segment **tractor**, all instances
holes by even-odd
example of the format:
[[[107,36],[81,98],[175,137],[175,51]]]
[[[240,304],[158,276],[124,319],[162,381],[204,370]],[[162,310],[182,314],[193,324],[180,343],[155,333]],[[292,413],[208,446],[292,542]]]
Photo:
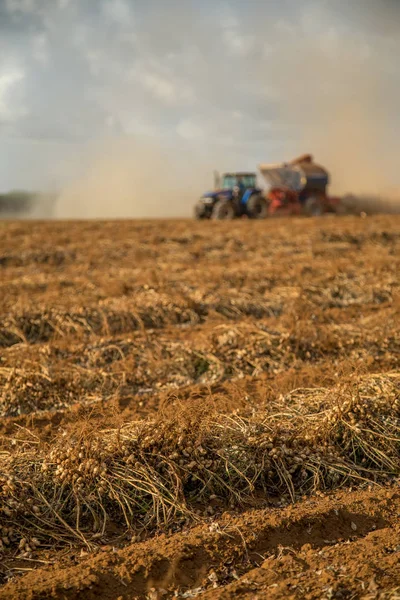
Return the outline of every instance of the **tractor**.
[[[225,220],[243,217],[258,219],[266,218],[268,213],[268,203],[262,192],[261,188],[257,187],[257,177],[256,173],[248,172],[240,172],[236,173],[224,173],[221,178],[216,172],[215,177],[215,189],[204,194],[197,203],[195,207],[195,217],[198,219],[208,219]]]
[[[246,217],[256,219],[262,219],[273,216],[298,215],[317,216],[328,213],[338,214],[344,212],[343,206],[340,198],[327,196],[327,187],[329,183],[329,173],[322,167],[316,164],[310,154],[306,154],[288,163],[270,164],[261,164],[258,169],[268,185],[268,190],[264,190],[257,185],[257,174],[249,172],[233,173],[226,173],[220,178],[216,173],[215,182],[215,190],[205,193],[196,204],[194,216],[198,219],[211,219],[226,220],[241,217]]]

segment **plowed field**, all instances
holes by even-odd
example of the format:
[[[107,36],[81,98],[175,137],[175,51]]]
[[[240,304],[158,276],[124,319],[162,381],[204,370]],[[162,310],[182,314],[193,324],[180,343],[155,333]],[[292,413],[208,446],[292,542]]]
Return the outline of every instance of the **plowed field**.
[[[0,599],[105,599],[110,600],[188,598],[227,599],[400,599],[400,216],[334,218],[222,222],[159,221],[23,222],[0,223]]]

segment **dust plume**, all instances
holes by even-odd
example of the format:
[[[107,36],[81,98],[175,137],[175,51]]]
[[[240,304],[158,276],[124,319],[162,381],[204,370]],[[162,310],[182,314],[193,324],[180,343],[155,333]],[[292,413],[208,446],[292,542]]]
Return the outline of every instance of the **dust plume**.
[[[143,138],[118,138],[106,140],[93,145],[86,151],[89,155],[86,159],[88,165],[82,174],[71,184],[65,187],[57,201],[55,212],[56,218],[121,218],[134,217],[138,218],[167,217],[172,218],[192,215],[195,199],[204,190],[213,186],[212,178],[216,157],[206,156],[202,150],[184,142],[172,144]],[[221,164],[226,162],[219,156]]]
[[[400,178],[398,172],[399,140],[396,132],[400,126],[397,107],[400,102],[400,79],[390,57],[399,49],[400,3],[391,1],[373,2],[369,0],[361,3],[356,0],[346,9],[343,2],[326,3],[316,10],[304,25],[303,37],[292,41],[282,52],[273,73],[273,81],[276,85],[283,84],[284,93],[280,108],[280,117],[292,123],[298,134],[298,152],[312,152],[317,160],[328,168],[332,177],[331,192],[339,194],[354,193],[369,209],[400,210]],[[339,11],[343,24],[317,34],[323,23],[334,23]]]
[[[120,139],[101,143],[96,149],[91,149],[86,171],[71,184],[66,187],[59,196],[56,207],[56,216],[63,218],[78,218],[96,217],[101,218],[152,217],[160,213],[164,216],[176,216],[184,207],[184,195],[178,175],[176,162],[160,147],[151,146],[142,140],[136,142]]]

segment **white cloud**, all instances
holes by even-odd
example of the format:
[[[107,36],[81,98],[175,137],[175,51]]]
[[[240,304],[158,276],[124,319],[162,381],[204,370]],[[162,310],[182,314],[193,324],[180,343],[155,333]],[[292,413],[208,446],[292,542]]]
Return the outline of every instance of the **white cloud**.
[[[38,62],[43,65],[47,64],[49,60],[49,53],[48,40],[45,34],[37,34],[33,39],[32,46],[32,55],[34,59]]]
[[[251,54],[255,47],[255,39],[253,35],[243,35],[240,22],[229,5],[225,5],[220,12],[219,18],[220,26],[222,30],[222,38],[229,53],[234,56],[245,57]]]
[[[242,111],[237,110],[233,110],[231,114],[233,119],[234,119],[237,121],[241,121],[244,119],[244,115]]]
[[[132,116],[132,114],[122,114],[118,122],[121,130],[125,135],[132,136],[143,136],[148,137],[160,138],[160,131],[157,126],[157,125],[142,118],[136,116]]]
[[[240,35],[236,29],[230,29],[225,31],[224,30],[223,38],[226,46],[230,54],[241,57],[249,56],[255,47],[255,38],[250,35],[246,36]]]
[[[220,23],[221,28],[229,30],[230,29],[239,29],[239,20],[237,16],[233,11],[232,7],[227,3],[226,3],[221,6],[217,5],[215,17]]]
[[[85,57],[87,61],[89,66],[90,72],[93,76],[98,76],[101,72],[104,65],[104,58],[99,51],[93,50],[88,50]]]
[[[5,6],[7,11],[11,13],[26,13],[28,14],[36,11],[36,4],[35,0],[6,0]]]
[[[298,34],[294,25],[288,22],[287,20],[283,19],[278,19],[274,24],[274,28],[276,32],[284,37],[285,36],[287,36],[289,40],[290,39],[291,39]]]
[[[86,48],[87,42],[88,37],[90,32],[89,27],[84,23],[78,23],[74,28],[71,37],[71,41],[73,45],[77,48],[82,49]]]
[[[175,106],[189,104],[193,102],[195,97],[192,88],[172,69],[165,66],[162,62],[155,59],[145,59],[138,62],[135,67],[128,72],[127,79],[128,83],[134,81],[150,92],[153,97],[170,106]]]
[[[178,96],[178,91],[175,85],[170,81],[166,79],[159,75],[152,73],[144,73],[142,80],[143,85],[149,89],[156,96],[160,99],[167,102],[171,102],[176,103]]]
[[[194,141],[200,144],[212,139],[213,146],[226,146],[231,148],[238,144],[241,145],[240,134],[242,128],[250,124],[246,116],[237,111],[228,113],[216,110],[214,115],[210,115],[207,117],[188,117],[180,120],[176,130],[179,137],[187,141]]]
[[[201,126],[193,120],[189,118],[187,118],[180,121],[177,127],[177,132],[180,137],[186,140],[202,140],[205,138],[205,134],[204,127]]]
[[[13,68],[0,74],[0,122],[4,122],[9,123],[19,119],[27,114],[26,109],[18,103],[13,102],[11,95],[17,84],[24,80],[25,74],[21,69]]]
[[[103,4],[102,11],[105,16],[119,25],[132,25],[133,15],[131,9],[126,0],[106,0]]]
[[[274,55],[275,51],[274,45],[269,42],[265,42],[261,44],[260,43],[260,48],[262,56],[266,59],[270,58]]]

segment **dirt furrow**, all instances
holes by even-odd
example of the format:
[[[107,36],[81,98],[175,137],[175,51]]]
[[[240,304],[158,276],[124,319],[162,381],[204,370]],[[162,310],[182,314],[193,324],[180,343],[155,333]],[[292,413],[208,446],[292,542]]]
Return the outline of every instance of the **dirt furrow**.
[[[398,516],[400,505],[400,496],[396,490],[387,488],[363,492],[346,492],[307,501],[284,509],[254,510],[240,516],[225,514],[220,520],[169,536],[163,535],[143,543],[134,544],[121,550],[104,548],[76,565],[68,568],[52,567],[30,573],[4,586],[0,593],[0,599],[12,598],[16,600],[55,598],[70,599],[78,597],[90,600],[97,598],[116,599],[147,598],[152,588],[166,591],[165,598],[172,597],[175,592],[183,594],[189,590],[207,591],[205,598],[253,598],[258,589],[270,589],[273,597],[283,597],[283,590],[297,598],[306,584],[312,589],[312,577],[319,578],[325,573],[327,589],[337,581],[337,571],[341,571],[340,563],[346,555],[349,578],[353,573],[359,559],[371,559],[371,565],[360,576],[359,588],[368,581],[369,574],[378,576],[378,583],[394,585],[399,575]],[[385,574],[378,565],[384,556]]]

